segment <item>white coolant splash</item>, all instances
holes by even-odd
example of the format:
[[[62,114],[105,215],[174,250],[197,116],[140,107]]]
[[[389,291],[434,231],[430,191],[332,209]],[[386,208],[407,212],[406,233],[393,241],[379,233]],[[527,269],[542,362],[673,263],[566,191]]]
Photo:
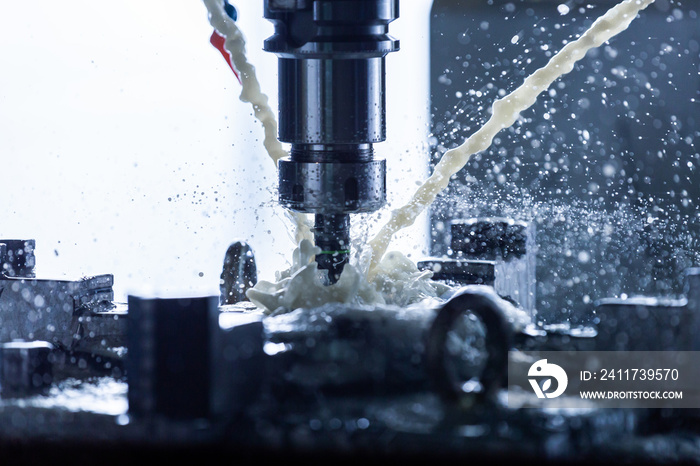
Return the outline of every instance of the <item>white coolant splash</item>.
[[[321,250],[307,240],[303,240],[293,254],[293,265],[288,271],[278,273],[276,282],[259,281],[254,288],[249,289],[246,294],[249,300],[271,317],[294,313],[293,319],[314,320],[321,315],[328,319],[339,313],[348,316],[363,314],[373,311],[381,315],[390,315],[395,317],[403,312],[429,314],[447,300],[458,289],[432,280],[432,272],[418,270],[415,263],[399,252],[388,252],[378,265],[373,281],[368,282],[361,264],[347,264],[336,284],[324,285],[313,256]],[[470,285],[459,289],[486,295],[499,302],[503,317],[518,331],[532,322],[527,313],[498,296],[492,287],[484,285]]]
[[[252,104],[255,117],[262,123],[264,131],[263,145],[276,167],[279,159],[289,155],[277,138],[277,123],[274,111],[269,107],[267,94],[263,93],[255,72],[255,68],[246,58],[245,38],[233,19],[225,12],[223,2],[219,0],[203,0],[208,11],[210,23],[218,33],[225,38],[224,47],[231,56],[234,66],[240,76],[242,88],[239,100]],[[305,214],[286,211],[296,227],[295,239],[297,243],[303,239],[312,239],[309,221]]]
[[[521,86],[503,98],[493,103],[491,118],[461,145],[444,153],[432,174],[416,191],[406,205],[393,211],[389,220],[369,243],[372,255],[369,271],[370,281],[378,273],[380,261],[384,255],[393,236],[400,230],[413,224],[420,213],[434,201],[437,195],[446,188],[451,177],[464,167],[472,155],[487,149],[497,133],[515,123],[520,113],[534,104],[538,95],[549,87],[556,79],[572,70],[576,62],[585,56],[589,49],[599,46],[626,29],[639,12],[651,4],[654,0],[625,0],[608,11],[594,22],[590,28],[577,40],[569,43],[544,66],[528,77]]]
[[[415,264],[400,253],[387,253],[379,265],[373,281],[367,282],[365,269],[360,262],[347,264],[337,282],[326,286],[313,256],[322,250],[307,240],[303,240],[293,254],[293,263],[290,269],[277,273],[276,282],[260,281],[245,294],[252,302],[269,314],[278,314],[301,308],[309,309],[329,303],[406,306],[432,298],[437,299],[452,288],[431,280],[432,272],[418,270]]]

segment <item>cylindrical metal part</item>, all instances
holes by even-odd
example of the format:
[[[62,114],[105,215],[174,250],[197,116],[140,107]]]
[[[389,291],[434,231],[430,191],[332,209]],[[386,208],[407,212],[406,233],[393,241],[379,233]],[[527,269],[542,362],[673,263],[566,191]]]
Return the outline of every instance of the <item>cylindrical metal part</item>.
[[[374,56],[382,56],[399,49],[399,41],[388,35],[388,24],[399,16],[399,0],[265,0],[263,15],[275,25],[274,34],[264,42],[264,49],[281,57],[300,58],[364,58]]]
[[[282,58],[278,59],[279,87],[279,139],[284,142],[310,144],[350,144],[373,143],[384,141],[386,137],[385,112],[385,75],[384,56],[358,59],[312,59]]]
[[[205,419],[221,413],[214,412],[213,395],[212,353],[216,347],[219,325],[218,296],[185,298],[147,298],[128,296],[127,340],[128,352],[126,360],[128,384],[128,401],[130,414],[143,417],[158,416],[175,419]]]
[[[279,161],[279,197],[280,203],[291,210],[309,213],[324,213],[328,214],[370,212],[374,211],[382,207],[386,200],[386,173],[384,160],[376,160],[357,162],[298,162],[283,159]]]

